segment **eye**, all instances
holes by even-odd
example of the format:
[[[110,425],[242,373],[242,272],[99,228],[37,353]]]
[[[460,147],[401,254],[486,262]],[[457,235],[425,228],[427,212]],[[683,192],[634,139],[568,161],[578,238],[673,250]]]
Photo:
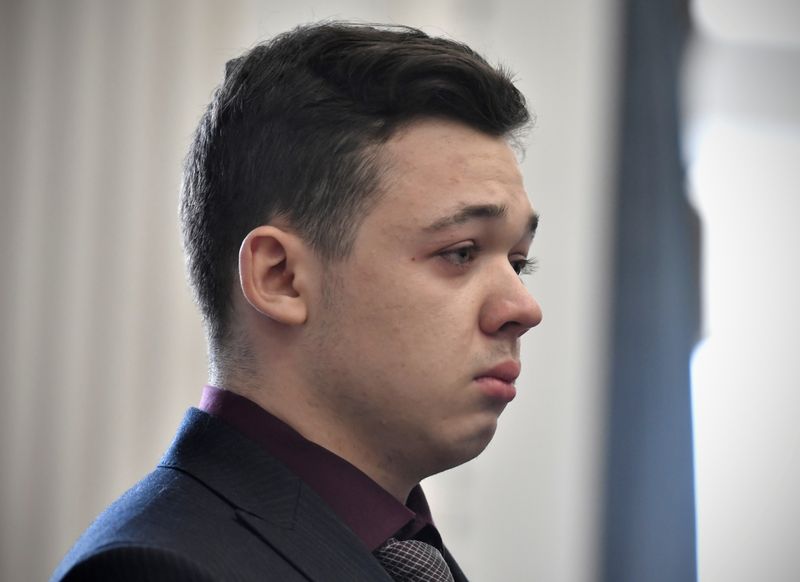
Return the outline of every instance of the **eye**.
[[[440,253],[439,256],[448,262],[459,267],[464,267],[474,261],[480,249],[475,243],[468,243],[457,247],[448,249]]]
[[[536,272],[538,268],[538,260],[535,258],[526,258],[510,261],[515,271],[519,275],[528,275]]]

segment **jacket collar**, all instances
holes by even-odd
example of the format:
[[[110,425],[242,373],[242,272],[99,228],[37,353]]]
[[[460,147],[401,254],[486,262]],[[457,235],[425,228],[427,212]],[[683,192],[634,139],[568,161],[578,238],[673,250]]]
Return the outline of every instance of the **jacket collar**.
[[[174,441],[159,465],[179,470],[192,476],[214,491],[235,508],[236,514],[242,523],[312,580],[326,580],[334,572],[346,579],[392,580],[362,543],[307,486],[278,461],[268,455],[257,445],[217,418],[193,408],[188,411]]]

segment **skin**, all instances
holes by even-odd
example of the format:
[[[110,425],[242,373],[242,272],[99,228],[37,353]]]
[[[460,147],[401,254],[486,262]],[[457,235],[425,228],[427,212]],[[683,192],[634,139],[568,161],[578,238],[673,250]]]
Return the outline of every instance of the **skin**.
[[[247,396],[315,442],[348,460],[404,503],[411,488],[422,479],[472,459],[489,444],[507,400],[487,391],[481,377],[498,364],[519,361],[519,337],[542,320],[541,310],[519,277],[531,244],[533,210],[525,192],[514,152],[504,139],[489,136],[453,121],[424,120],[411,123],[387,142],[381,155],[387,166],[380,199],[360,225],[351,257],[328,266],[284,223],[277,221],[251,231],[241,247],[239,267],[241,287],[234,298],[237,319],[254,357],[255,369],[247,379],[228,377],[222,385]]]

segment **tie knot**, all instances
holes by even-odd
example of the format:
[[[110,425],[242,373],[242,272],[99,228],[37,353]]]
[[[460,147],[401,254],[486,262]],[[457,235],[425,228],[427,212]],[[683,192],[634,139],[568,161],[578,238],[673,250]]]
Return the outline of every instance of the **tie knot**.
[[[394,580],[400,582],[453,582],[453,577],[442,555],[434,546],[418,540],[398,540],[391,537],[385,544],[375,551],[375,555]]]

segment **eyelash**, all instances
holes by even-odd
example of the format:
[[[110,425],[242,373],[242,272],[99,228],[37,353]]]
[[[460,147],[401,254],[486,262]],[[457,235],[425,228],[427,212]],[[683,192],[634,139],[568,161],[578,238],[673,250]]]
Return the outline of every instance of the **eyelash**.
[[[531,257],[519,261],[520,266],[518,272],[517,270],[518,275],[528,275],[533,274],[537,271],[539,266],[538,261],[535,257]]]
[[[466,268],[482,250],[480,246],[476,244],[470,244],[472,245],[462,246],[439,253],[441,257],[458,268]],[[532,274],[536,272],[538,268],[538,262],[536,258],[528,258],[514,261],[513,260],[512,265],[519,276]],[[466,252],[469,256],[463,257]]]

